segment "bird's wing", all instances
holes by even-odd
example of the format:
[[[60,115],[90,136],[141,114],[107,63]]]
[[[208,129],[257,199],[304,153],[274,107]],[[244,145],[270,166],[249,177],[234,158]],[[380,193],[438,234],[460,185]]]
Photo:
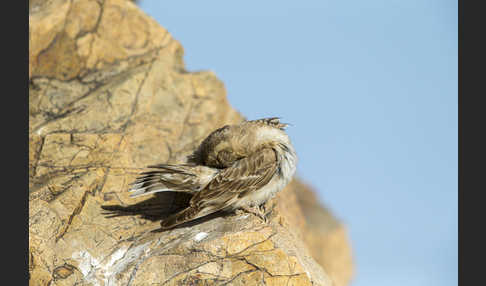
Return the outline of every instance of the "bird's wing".
[[[209,183],[204,189],[194,195],[190,204],[199,208],[210,207],[214,211],[220,210],[229,205],[236,199],[243,196],[248,193],[259,189],[266,185],[276,173],[278,166],[277,157],[275,151],[271,148],[265,148],[237,161],[231,166],[219,172]]]

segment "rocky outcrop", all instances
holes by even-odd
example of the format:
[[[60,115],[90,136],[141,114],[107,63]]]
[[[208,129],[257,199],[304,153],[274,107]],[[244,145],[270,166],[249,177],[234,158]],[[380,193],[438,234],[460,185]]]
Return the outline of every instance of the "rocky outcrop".
[[[327,285],[347,285],[352,273],[350,249],[344,227],[317,203],[311,190],[295,179],[275,198],[266,204],[273,210],[267,224],[251,214],[219,214],[170,231],[157,231],[160,219],[182,207],[189,200],[185,195],[168,193],[133,199],[127,195],[128,185],[145,166],[158,163],[181,163],[214,128],[240,121],[244,118],[228,104],[223,84],[210,72],[188,72],[184,69],[182,47],[170,34],[131,2],[125,0],[29,1],[29,285]]]

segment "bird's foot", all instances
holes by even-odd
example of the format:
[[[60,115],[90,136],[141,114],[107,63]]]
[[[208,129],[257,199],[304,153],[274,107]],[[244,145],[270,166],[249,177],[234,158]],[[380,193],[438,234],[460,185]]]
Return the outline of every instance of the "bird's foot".
[[[253,214],[260,218],[263,222],[267,223],[268,221],[267,217],[267,213],[265,212],[265,208],[263,204],[260,208],[260,206],[243,206],[242,205],[241,210],[237,210],[237,214],[239,214],[243,212],[245,212]]]

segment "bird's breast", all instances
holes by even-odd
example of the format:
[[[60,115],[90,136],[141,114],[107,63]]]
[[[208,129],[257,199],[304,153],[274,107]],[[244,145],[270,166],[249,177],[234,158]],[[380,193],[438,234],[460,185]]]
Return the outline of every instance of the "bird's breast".
[[[279,149],[277,153],[279,164],[278,168],[280,171],[276,172],[268,184],[257,190],[252,191],[247,193],[241,200],[236,203],[235,208],[237,208],[243,205],[260,205],[272,198],[288,184],[292,178],[295,172],[296,168],[296,164],[297,158],[293,149],[291,145],[290,148],[286,150]]]
[[[262,204],[268,200],[274,197],[276,193],[283,189],[287,183],[285,179],[281,177],[276,174],[268,184],[261,188],[248,193],[235,204],[234,208],[238,208],[244,205],[251,206],[257,206]]]

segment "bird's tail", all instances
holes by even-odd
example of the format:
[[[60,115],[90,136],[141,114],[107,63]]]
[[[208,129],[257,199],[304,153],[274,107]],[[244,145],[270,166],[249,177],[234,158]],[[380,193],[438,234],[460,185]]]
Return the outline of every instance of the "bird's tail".
[[[150,166],[147,168],[153,168],[154,170],[141,173],[139,177],[132,183],[129,192],[131,192],[131,198],[158,192],[173,191],[191,193],[197,192],[206,186],[218,171],[216,169],[203,166],[189,165],[175,165],[162,164],[158,165]]]
[[[199,208],[191,206],[177,213],[172,215],[165,219],[161,222],[161,228],[165,230],[165,229],[169,229],[184,223],[206,215],[206,213],[202,213]]]

